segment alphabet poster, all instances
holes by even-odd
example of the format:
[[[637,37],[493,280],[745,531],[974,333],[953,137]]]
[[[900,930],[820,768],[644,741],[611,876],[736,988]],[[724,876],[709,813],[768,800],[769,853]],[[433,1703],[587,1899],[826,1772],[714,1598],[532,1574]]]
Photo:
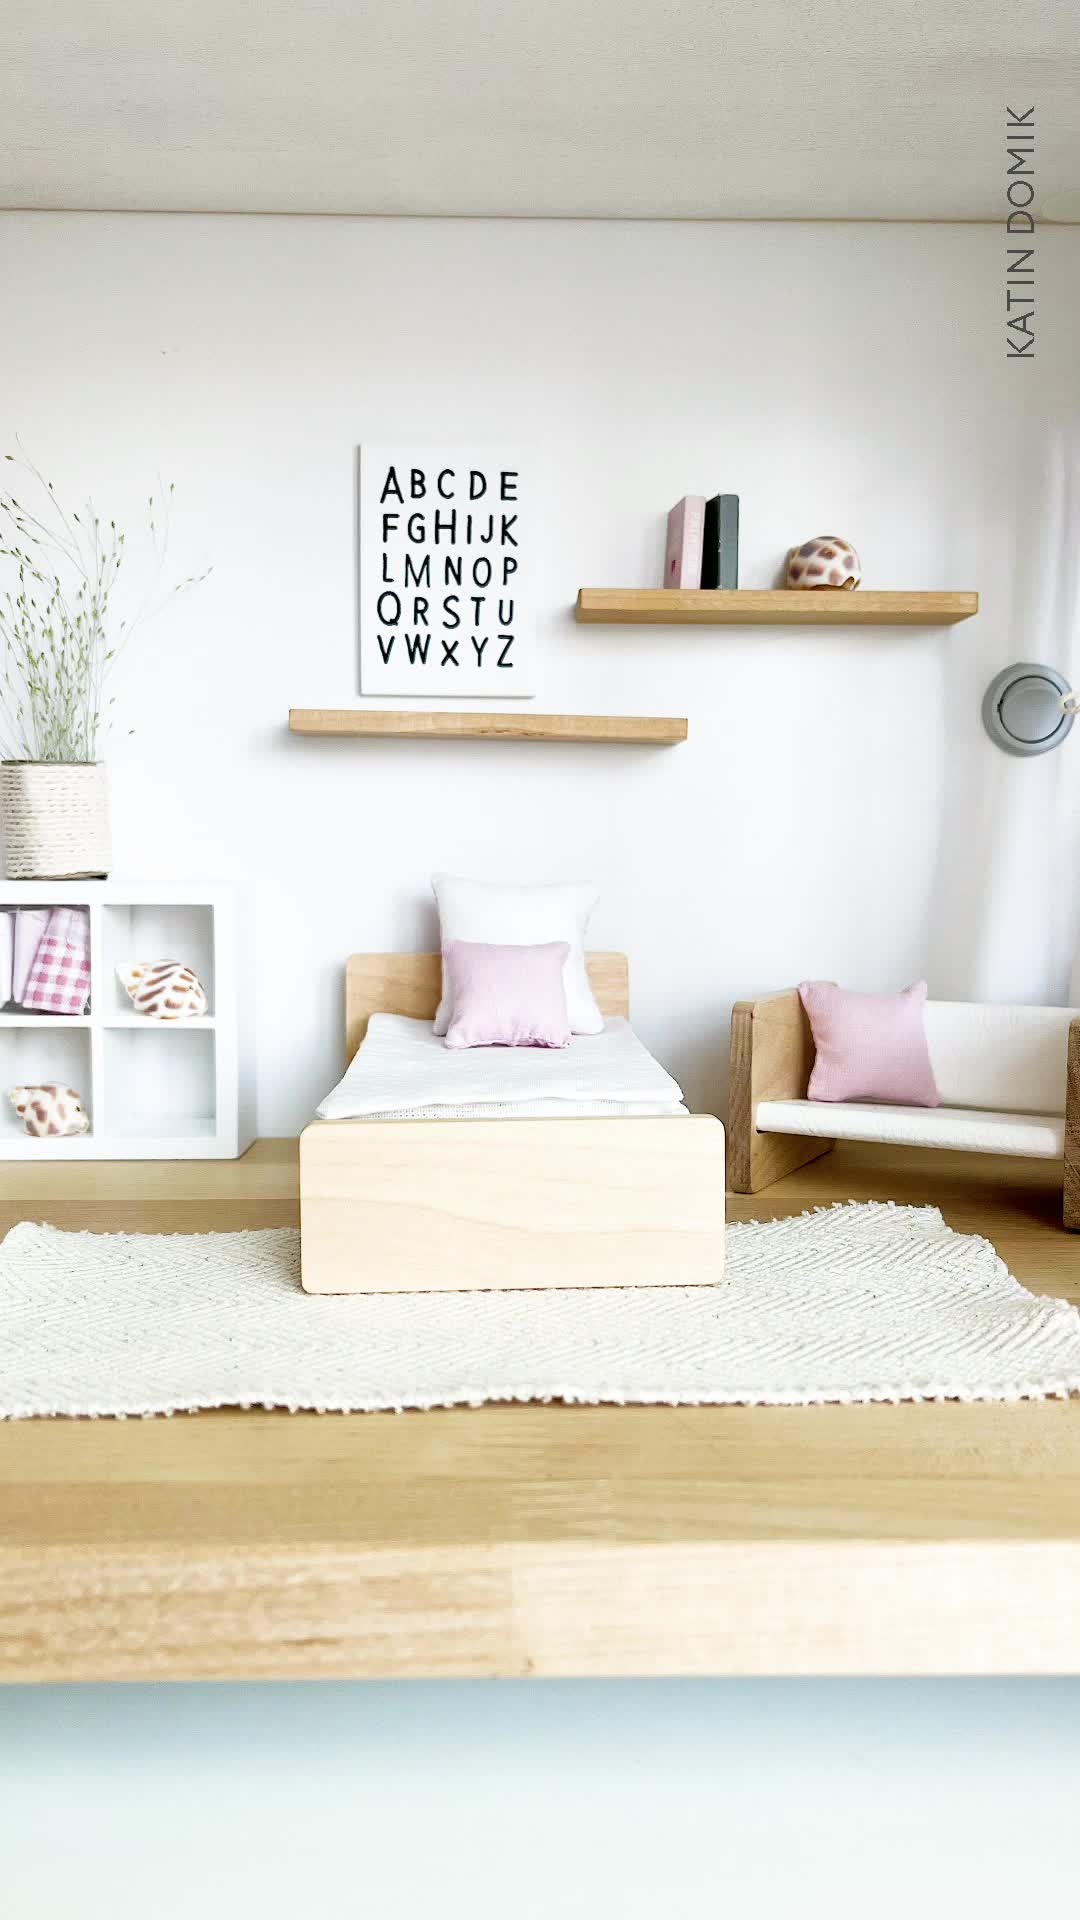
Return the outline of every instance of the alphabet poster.
[[[533,695],[533,612],[531,598],[532,505],[527,474],[515,449],[485,446],[472,449],[363,446],[360,467],[360,620],[361,692],[370,695],[511,698]]]

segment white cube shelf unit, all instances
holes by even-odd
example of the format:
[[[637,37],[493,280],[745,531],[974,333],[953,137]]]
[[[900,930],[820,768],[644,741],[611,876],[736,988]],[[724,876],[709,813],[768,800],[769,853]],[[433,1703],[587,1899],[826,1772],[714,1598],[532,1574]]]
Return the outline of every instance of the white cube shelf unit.
[[[254,1138],[248,1050],[241,1045],[236,919],[232,889],[218,882],[158,884],[141,881],[0,881],[0,908],[78,905],[89,909],[91,948],[91,1007],[85,1015],[37,1014],[9,1004],[0,1012],[0,1160],[236,1158]],[[167,1023],[135,1011],[116,974],[119,963],[176,959],[193,968],[206,988],[209,1010],[205,1015]],[[40,1140],[27,1135],[6,1094],[12,1085],[61,1080],[79,1090],[92,1120],[89,1134]]]

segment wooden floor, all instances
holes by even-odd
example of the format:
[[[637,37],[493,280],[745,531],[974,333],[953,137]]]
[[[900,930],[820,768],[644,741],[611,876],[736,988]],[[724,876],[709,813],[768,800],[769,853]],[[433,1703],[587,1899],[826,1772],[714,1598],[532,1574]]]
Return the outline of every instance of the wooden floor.
[[[732,1673],[975,1673],[1080,1671],[1080,1401],[1012,1405],[716,1409],[515,1407],[399,1415],[206,1414],[144,1421],[35,1421],[0,1424],[0,1676],[8,1680],[257,1676]],[[1080,1239],[1063,1233],[1053,1168],[967,1156],[843,1148],[753,1200],[731,1197],[731,1218],[769,1217],[853,1196],[937,1204],[958,1230],[986,1233],[1026,1285],[1080,1301]],[[0,1229],[26,1217],[97,1230],[190,1231],[292,1223],[297,1211],[294,1143],[260,1142],[242,1162],[0,1169]]]

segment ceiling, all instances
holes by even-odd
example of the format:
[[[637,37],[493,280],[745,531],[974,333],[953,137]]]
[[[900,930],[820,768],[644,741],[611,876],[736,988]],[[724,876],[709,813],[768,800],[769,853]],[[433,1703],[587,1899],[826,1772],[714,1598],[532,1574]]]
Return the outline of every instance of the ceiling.
[[[800,9],[771,0],[529,0],[226,0],[10,0],[0,19],[0,205],[26,208],[505,216],[1001,220],[1005,187],[1005,108],[1036,105],[1038,201],[1071,191],[1073,220],[1080,217],[1080,0],[953,0],[941,9],[911,0],[821,0]]]

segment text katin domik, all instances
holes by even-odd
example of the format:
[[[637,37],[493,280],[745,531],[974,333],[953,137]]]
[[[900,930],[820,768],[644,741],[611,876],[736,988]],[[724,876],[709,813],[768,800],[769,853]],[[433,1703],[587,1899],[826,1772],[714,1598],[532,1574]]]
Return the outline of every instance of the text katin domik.
[[[504,468],[489,476],[475,467],[461,473],[448,466],[429,476],[422,467],[399,471],[389,467],[379,498],[382,556],[376,639],[384,664],[391,660],[396,642],[401,640],[410,662],[428,664],[434,638],[438,651],[430,663],[453,671],[464,659],[508,669],[513,665],[515,603],[513,578],[519,570],[517,528],[518,471]]]
[[[1035,106],[1023,110],[1008,109],[1006,130],[1008,170],[1006,230],[1011,239],[1013,235],[1032,236],[1030,245],[1007,245],[1006,295],[1006,352],[1010,359],[1035,358],[1035,250],[1034,246],[1035,218],[1030,209],[1034,200]]]

